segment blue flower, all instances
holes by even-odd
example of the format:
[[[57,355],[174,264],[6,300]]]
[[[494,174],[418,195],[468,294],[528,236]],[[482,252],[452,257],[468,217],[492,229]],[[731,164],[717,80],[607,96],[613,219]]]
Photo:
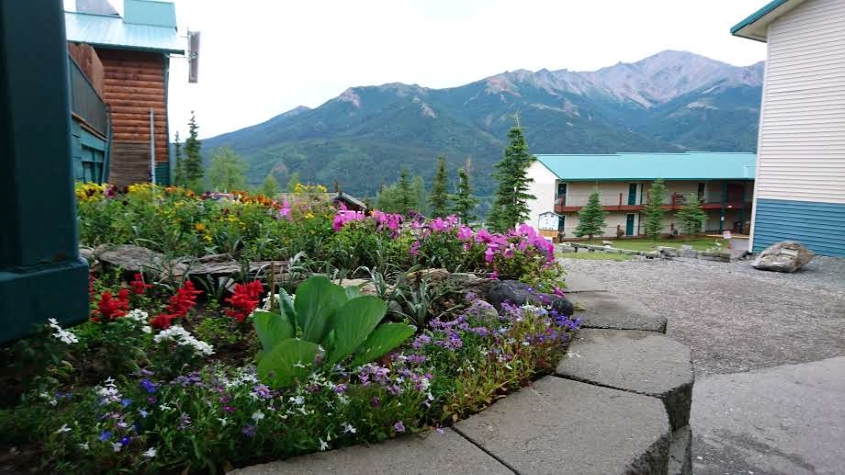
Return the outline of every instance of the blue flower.
[[[125,436],[120,439],[120,443],[122,446],[126,446],[127,445],[131,442],[131,438],[127,436]]]
[[[246,426],[242,429],[242,432],[245,436],[250,437],[254,437],[256,434],[256,426],[251,424]]]
[[[125,398],[121,400],[121,406],[125,408],[132,404],[132,400],[128,398]]]
[[[155,393],[157,390],[157,385],[153,382],[146,378],[145,378],[140,381],[140,385],[148,392],[146,393]]]
[[[111,432],[106,430],[102,432],[98,438],[98,440],[103,442],[107,441],[112,438],[112,434]]]

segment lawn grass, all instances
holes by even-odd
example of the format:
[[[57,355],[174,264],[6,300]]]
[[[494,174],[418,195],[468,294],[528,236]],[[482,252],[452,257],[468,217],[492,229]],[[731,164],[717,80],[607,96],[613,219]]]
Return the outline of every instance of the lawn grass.
[[[594,252],[581,252],[559,253],[556,255],[560,258],[567,259],[594,260],[627,261],[633,259],[634,255],[611,253],[596,251]]]
[[[657,246],[667,246],[674,247],[679,249],[682,245],[690,245],[696,250],[703,251],[715,247],[716,238],[694,238],[688,240],[684,238],[679,238],[675,239],[660,239],[656,241],[648,239],[611,239],[614,248],[641,251],[655,251]],[[591,241],[581,241],[581,243],[596,245],[602,245],[602,240],[595,239]]]

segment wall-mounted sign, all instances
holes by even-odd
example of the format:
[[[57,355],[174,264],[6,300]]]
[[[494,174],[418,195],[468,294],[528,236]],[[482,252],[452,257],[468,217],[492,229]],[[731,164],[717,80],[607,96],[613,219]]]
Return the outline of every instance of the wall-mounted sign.
[[[548,211],[539,215],[539,219],[538,228],[541,230],[558,230],[558,216],[553,212]]]

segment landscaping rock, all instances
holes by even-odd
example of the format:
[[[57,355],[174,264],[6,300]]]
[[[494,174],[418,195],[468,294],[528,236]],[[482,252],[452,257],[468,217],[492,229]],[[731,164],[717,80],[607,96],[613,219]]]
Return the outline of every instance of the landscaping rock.
[[[689,258],[698,258],[698,251],[694,250],[691,245],[682,245],[679,252],[680,257]]]
[[[669,462],[668,475],[692,475],[692,453],[691,430],[689,425],[673,431],[672,440],[670,444],[669,456],[670,456]]]
[[[668,246],[657,246],[656,250],[664,257],[679,257],[679,250],[676,248]]]
[[[434,284],[442,282],[449,278],[450,275],[449,271],[444,268],[433,268],[431,269],[424,269],[406,274],[406,279],[412,283],[419,282],[423,280],[427,280],[429,284]]]
[[[673,431],[689,424],[694,375],[690,351],[688,347],[665,336],[651,332],[587,329],[580,331],[570,347],[568,357],[563,359],[556,370],[557,375],[577,380],[656,397],[663,400]]]
[[[360,279],[352,279],[334,280],[333,282],[344,287],[358,287],[360,290],[362,295],[377,295],[377,291],[375,286],[371,280],[362,278]]]
[[[139,246],[129,245],[113,245],[105,244],[99,246],[93,250],[93,256],[104,265],[113,268],[121,268],[127,272],[139,272],[162,269],[162,265],[164,262],[163,255],[148,249]]]
[[[790,273],[798,270],[813,259],[814,253],[798,242],[794,241],[783,241],[775,244],[764,250],[757,258],[752,265],[755,269],[770,271]]]
[[[557,252],[562,253],[572,253],[577,252],[577,248],[571,245],[565,243],[563,244],[559,244],[556,249]]]
[[[485,296],[498,281],[497,280],[484,277],[480,277],[471,273],[452,273],[447,280],[448,284],[454,286],[465,294],[472,293],[478,296]]]
[[[613,293],[605,292],[583,292],[575,294],[570,299],[584,307],[584,313],[577,312],[583,319],[582,328],[650,331],[654,332],[665,333],[668,318],[658,315],[648,307],[636,300],[619,296]]]
[[[355,446],[334,451],[306,455],[287,460],[259,465],[229,472],[232,475],[276,475],[287,474],[310,475],[337,474],[360,475],[382,475],[405,474],[426,475],[480,473],[487,475],[511,475],[511,471],[495,459],[450,429],[444,429],[443,434],[431,431],[423,436],[409,436],[391,440],[372,446]]]
[[[655,398],[548,376],[504,399],[482,412],[456,424],[455,429],[517,472],[525,474],[666,474],[668,454],[671,435],[665,411],[660,401]]]
[[[542,293],[531,290],[531,287],[524,283],[512,280],[503,280],[496,283],[489,291],[486,296],[489,303],[493,305],[497,310],[501,310],[503,303],[507,302],[516,305],[530,304],[535,305],[550,306],[555,311],[562,315],[572,315],[574,312],[574,306],[570,301],[563,297],[555,295]]]

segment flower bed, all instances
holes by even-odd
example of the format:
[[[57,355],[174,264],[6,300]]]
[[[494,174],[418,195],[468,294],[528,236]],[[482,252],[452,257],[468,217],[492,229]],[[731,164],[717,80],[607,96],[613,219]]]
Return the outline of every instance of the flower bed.
[[[321,276],[312,277],[288,293],[273,282],[244,281],[218,296],[200,291],[189,279],[179,284],[139,274],[105,273],[91,277],[91,320],[68,330],[51,321],[37,336],[0,351],[6,369],[1,382],[9,389],[0,417],[0,442],[16,448],[0,466],[57,472],[220,472],[232,467],[365,442],[377,442],[400,434],[438,429],[483,408],[555,367],[579,322],[540,307],[503,305],[500,312],[478,297],[447,286],[402,280],[407,270],[435,266],[523,280],[547,291],[559,290],[560,272],[549,245],[526,227],[502,236],[462,226],[453,218],[426,221],[375,212],[368,216],[341,211],[297,207],[243,194],[222,198],[193,196],[183,190],[137,187],[122,195],[107,187],[78,187],[83,242],[90,244],[158,239],[180,252],[199,256],[208,251],[200,243],[224,246],[220,233],[238,233],[238,244],[227,249],[237,255],[258,258],[289,258],[305,250],[311,265],[349,273],[365,265],[376,282],[376,295],[362,295],[358,287],[344,288]]]

